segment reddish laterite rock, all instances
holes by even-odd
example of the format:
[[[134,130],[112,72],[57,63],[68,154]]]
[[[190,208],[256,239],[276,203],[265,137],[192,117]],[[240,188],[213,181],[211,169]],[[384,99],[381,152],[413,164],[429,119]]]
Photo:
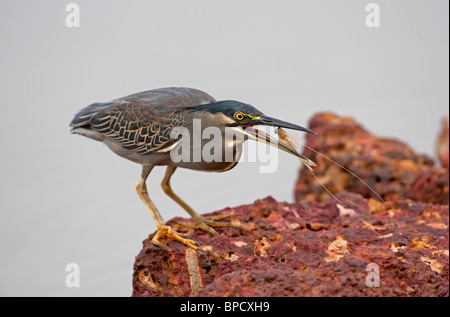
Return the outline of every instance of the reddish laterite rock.
[[[356,178],[359,177],[372,188],[385,200],[395,200],[409,198],[417,201],[448,205],[449,197],[449,168],[436,168],[431,158],[425,155],[416,153],[408,146],[399,140],[376,137],[368,132],[352,118],[339,116],[329,113],[321,113],[314,116],[310,121],[309,128],[315,131],[318,135],[308,134],[305,148],[303,154],[317,163],[314,172],[321,181],[332,193],[347,192],[358,193],[367,198],[375,198],[376,196],[370,189]],[[323,201],[329,198],[329,195],[306,168],[301,168],[295,191],[296,202],[305,199],[312,201]],[[351,174],[307,147],[309,147],[330,158],[345,168],[353,172],[357,177]]]
[[[344,193],[337,196],[348,208],[341,207],[333,198],[323,202],[309,202],[305,200],[295,204],[281,203],[269,197],[251,204],[214,212],[210,215],[235,214],[229,220],[248,229],[242,232],[233,228],[217,228],[220,235],[215,236],[200,230],[179,231],[185,236],[198,242],[200,247],[195,251],[178,242],[167,241],[159,245],[151,244],[152,234],[143,243],[143,247],[135,261],[133,279],[133,296],[371,296],[449,296],[449,274],[448,227],[449,213],[448,206],[403,200],[391,201],[389,210],[382,204],[372,199],[367,199],[358,194]],[[174,226],[176,221],[188,221],[176,217],[168,223]]]
[[[439,136],[436,149],[437,155],[442,167],[449,167],[449,117],[447,116],[443,121],[441,132]]]

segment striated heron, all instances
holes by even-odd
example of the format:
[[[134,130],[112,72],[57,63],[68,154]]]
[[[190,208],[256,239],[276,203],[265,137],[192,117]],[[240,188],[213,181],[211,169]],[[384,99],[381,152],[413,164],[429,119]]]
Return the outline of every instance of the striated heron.
[[[266,116],[251,105],[232,100],[218,101],[204,92],[190,88],[162,88],[138,93],[104,103],[94,103],[80,110],[70,124],[72,133],[81,135],[104,143],[115,153],[125,158],[142,165],[142,173],[136,188],[138,194],[151,213],[157,225],[157,232],[152,241],[157,243],[164,238],[179,241],[195,249],[195,241],[181,237],[165,224],[159,212],[147,192],[146,179],[155,166],[167,166],[166,172],[161,184],[164,192],[188,212],[193,219],[193,224],[179,224],[182,226],[205,230],[217,236],[216,230],[212,227],[229,227],[242,228],[231,223],[217,221],[226,217],[203,217],[198,214],[171,190],[170,180],[177,167],[186,168],[201,171],[221,172],[229,170],[236,165],[242,152],[242,145],[245,140],[251,139],[272,145],[299,158],[307,165],[314,166],[313,162],[300,154],[289,139],[280,137],[278,141],[269,135],[253,127],[257,125],[272,126],[279,129],[285,128],[314,133],[310,130],[300,126]],[[215,140],[218,146],[212,149],[221,153],[215,153],[214,160],[201,154],[212,151],[209,138],[194,139],[196,129],[203,133],[209,128],[215,128],[209,131],[219,133],[219,140]],[[183,159],[174,159],[173,153],[180,153],[186,145],[183,131],[189,136],[187,154]],[[232,135],[226,132],[231,129]],[[179,133],[173,133],[177,128]]]

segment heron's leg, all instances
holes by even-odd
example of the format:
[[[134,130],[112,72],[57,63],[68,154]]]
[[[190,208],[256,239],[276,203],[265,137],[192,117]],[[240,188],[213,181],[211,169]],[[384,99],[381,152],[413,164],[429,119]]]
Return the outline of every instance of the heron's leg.
[[[153,166],[144,166],[142,170],[141,178],[136,186],[137,193],[141,199],[146,205],[155,221],[157,226],[157,230],[156,234],[151,242],[158,243],[160,239],[165,238],[182,242],[183,243],[192,248],[197,249],[195,245],[195,241],[189,239],[185,239],[181,237],[173,232],[171,226],[166,226],[159,212],[153,202],[149,197],[146,184],[146,180],[149,174],[153,168]]]
[[[231,223],[223,222],[218,222],[215,220],[220,220],[228,217],[232,217],[237,215],[225,215],[213,217],[203,217],[198,214],[177,195],[176,195],[171,187],[170,182],[171,177],[177,168],[169,165],[166,170],[166,172],[161,185],[165,193],[177,203],[185,210],[186,210],[193,219],[195,224],[177,224],[181,227],[185,227],[204,230],[214,235],[218,235],[217,231],[211,227],[231,227],[236,228],[242,230],[246,230],[242,227]]]

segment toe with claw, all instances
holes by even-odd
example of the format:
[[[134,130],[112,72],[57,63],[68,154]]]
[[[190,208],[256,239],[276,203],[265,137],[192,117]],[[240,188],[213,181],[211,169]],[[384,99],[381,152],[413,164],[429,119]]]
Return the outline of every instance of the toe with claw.
[[[194,249],[197,249],[196,245],[198,244],[194,241],[190,239],[183,238],[177,234],[175,234],[170,226],[162,226],[158,228],[156,233],[152,240],[152,242],[156,244],[160,244],[160,239],[165,239],[178,241]]]
[[[214,235],[219,235],[217,231],[212,227],[229,227],[234,228],[240,230],[247,230],[239,225],[234,224],[229,222],[222,222],[218,221],[226,218],[238,216],[234,214],[229,214],[227,215],[204,217],[200,216],[194,218],[194,223],[190,224],[191,223],[178,223],[175,225],[179,228],[201,229],[208,232]]]

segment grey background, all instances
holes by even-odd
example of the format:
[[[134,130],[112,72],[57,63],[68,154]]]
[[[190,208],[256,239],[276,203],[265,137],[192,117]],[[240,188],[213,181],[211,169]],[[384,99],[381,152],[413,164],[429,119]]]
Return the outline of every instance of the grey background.
[[[369,1],[233,1],[105,1],[77,1],[81,10],[81,28],[67,29],[65,6],[69,1],[10,1],[0,0],[1,173],[0,232],[0,296],[130,296],[133,260],[141,248],[141,241],[155,229],[154,222],[134,190],[141,167],[112,154],[104,145],[82,137],[69,134],[69,123],[76,111],[95,101],[105,101],[139,91],[168,86],[186,86],[202,89],[218,99],[234,99],[252,104],[267,114],[305,126],[314,113],[331,110],[341,115],[353,116],[374,134],[402,139],[416,150],[434,156],[435,142],[443,117],[448,115],[448,1],[374,1],[381,6],[381,28],[367,28],[365,6]],[[293,189],[299,166],[298,160],[281,152],[277,173],[260,175],[257,163],[242,163],[230,172],[219,174],[179,170],[173,178],[173,188],[200,213],[251,202],[269,195],[283,201],[293,202]],[[158,167],[149,177],[150,194],[166,219],[187,214],[163,194],[159,186],[164,170]],[[81,270],[81,288],[65,287],[65,266],[71,262],[79,263]]]

